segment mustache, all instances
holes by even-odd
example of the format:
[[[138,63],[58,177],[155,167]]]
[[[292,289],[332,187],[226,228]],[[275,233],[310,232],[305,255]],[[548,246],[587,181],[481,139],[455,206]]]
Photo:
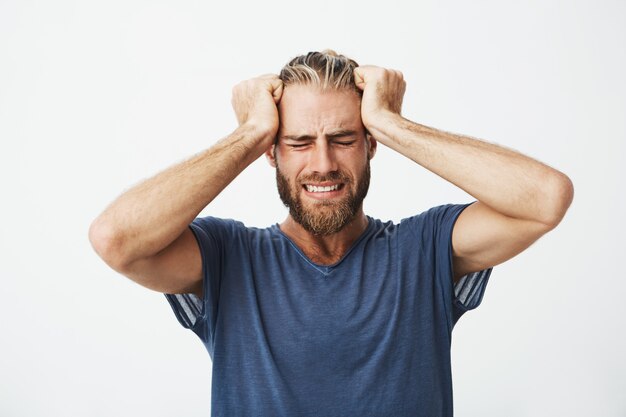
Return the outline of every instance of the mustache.
[[[324,175],[317,173],[313,173],[300,177],[298,181],[299,184],[314,182],[337,181],[347,183],[351,181],[351,177],[346,174],[342,171],[332,171]]]

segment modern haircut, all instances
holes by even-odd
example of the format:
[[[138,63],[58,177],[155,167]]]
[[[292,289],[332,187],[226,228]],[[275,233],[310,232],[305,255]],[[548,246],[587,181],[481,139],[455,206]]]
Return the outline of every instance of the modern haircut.
[[[316,86],[322,90],[342,90],[340,89],[355,91],[361,96],[363,92],[354,84],[354,69],[358,66],[357,62],[330,49],[327,49],[320,52],[310,52],[305,55],[298,56],[285,65],[280,72],[279,77],[283,82],[285,86],[292,84],[300,84]]]

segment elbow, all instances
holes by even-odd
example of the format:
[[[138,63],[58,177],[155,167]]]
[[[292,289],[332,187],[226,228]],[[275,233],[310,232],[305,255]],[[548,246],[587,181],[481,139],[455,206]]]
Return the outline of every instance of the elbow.
[[[88,237],[93,249],[104,262],[116,271],[121,272],[127,263],[122,254],[121,245],[122,240],[119,235],[111,225],[109,225],[100,217],[93,221],[89,228]]]
[[[551,208],[549,218],[544,222],[551,229],[553,229],[561,222],[573,201],[574,195],[574,188],[573,183],[569,177],[562,173],[558,173],[551,182],[550,193]]]

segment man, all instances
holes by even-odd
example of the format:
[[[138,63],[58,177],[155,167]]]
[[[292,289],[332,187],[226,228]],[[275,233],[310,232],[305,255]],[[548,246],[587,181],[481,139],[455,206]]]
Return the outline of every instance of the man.
[[[91,224],[90,239],[97,253],[113,268],[144,286],[165,294],[182,325],[193,330],[203,341],[213,360],[212,415],[225,416],[453,416],[450,356],[451,330],[461,315],[480,304],[492,268],[521,252],[560,222],[573,199],[573,186],[567,176],[535,160],[499,146],[423,126],[400,116],[405,86],[401,72],[372,66],[363,66],[330,50],[296,57],[278,75],[266,75],[240,83],[233,90],[233,105],[240,126],[229,136],[202,153],[159,174],[121,195]],[[477,202],[441,205],[395,224],[365,216],[362,205],[369,183],[369,161],[374,155],[379,141],[468,192]],[[245,168],[264,153],[275,170],[280,197],[290,210],[285,222],[265,229],[248,228],[238,221],[196,216]]]

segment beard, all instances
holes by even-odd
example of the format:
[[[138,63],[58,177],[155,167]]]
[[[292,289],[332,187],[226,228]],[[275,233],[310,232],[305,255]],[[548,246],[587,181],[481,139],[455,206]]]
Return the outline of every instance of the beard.
[[[277,163],[276,168],[276,176],[278,192],[283,204],[287,207],[292,218],[311,234],[318,236],[327,236],[338,232],[354,219],[358,211],[362,207],[362,203],[368,192],[370,181],[370,162],[368,158],[364,168],[356,180],[341,171],[332,171],[326,175],[312,174],[296,180],[294,185],[290,184],[289,180],[280,170]],[[343,187],[347,189],[347,195],[340,200],[321,200],[305,205],[302,200],[301,196],[303,185],[308,182],[338,181],[343,183]],[[356,182],[356,190],[351,186]]]

